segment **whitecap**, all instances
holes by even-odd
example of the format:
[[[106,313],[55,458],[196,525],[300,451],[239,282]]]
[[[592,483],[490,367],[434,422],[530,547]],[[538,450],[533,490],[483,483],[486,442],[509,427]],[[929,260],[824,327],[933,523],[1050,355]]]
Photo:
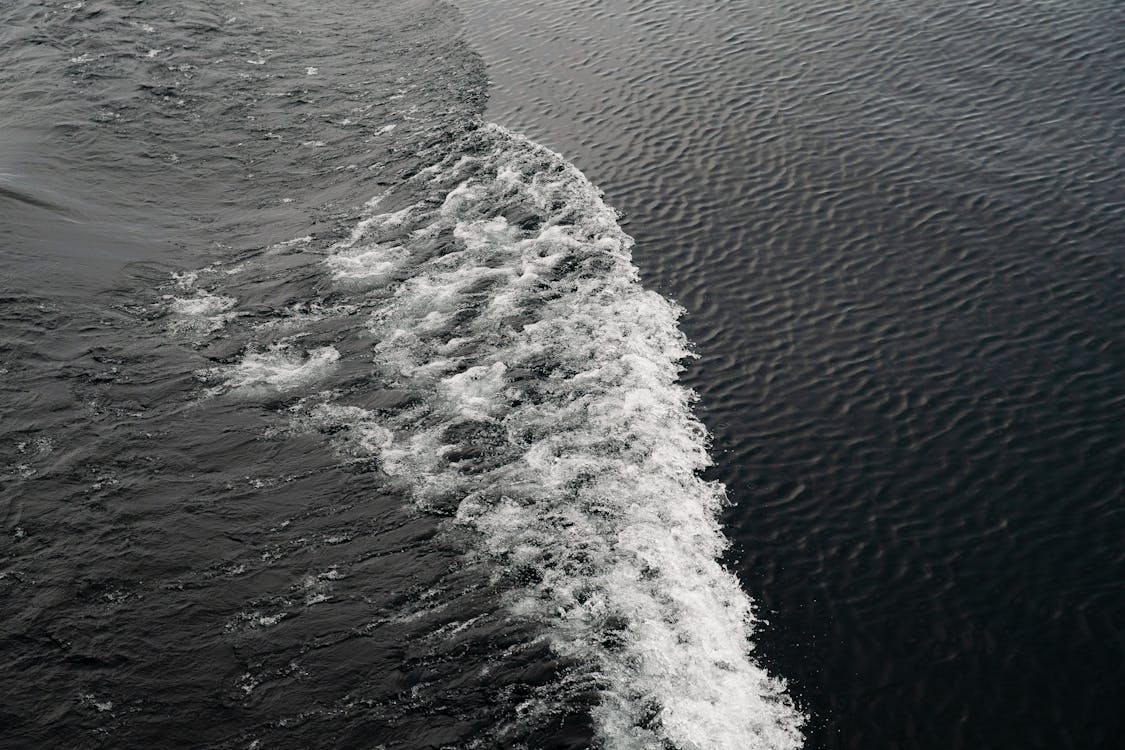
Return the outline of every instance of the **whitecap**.
[[[211,390],[212,395],[227,391],[249,396],[288,391],[323,378],[331,372],[340,358],[340,353],[335,347],[327,346],[305,351],[296,349],[284,343],[278,343],[263,351],[247,351],[238,363],[229,367],[210,371],[208,375],[217,375],[223,379],[222,385]]]
[[[255,396],[318,387],[290,409],[290,429],[330,433],[343,460],[373,462],[422,509],[448,516],[475,543],[470,558],[483,566],[506,593],[504,603],[511,616],[537,625],[555,652],[573,667],[520,711],[528,722],[551,713],[534,701],[578,701],[593,686],[600,697],[592,713],[600,746],[613,749],[787,749],[801,746],[803,718],[786,694],[784,682],[771,676],[752,658],[753,605],[737,579],[718,562],[727,545],[717,519],[726,499],[724,487],[700,478],[709,463],[706,430],[691,412],[694,395],[677,381],[691,349],[677,325],[680,308],[642,286],[630,256],[633,243],[596,187],[559,155],[495,125],[471,134],[448,156],[411,178],[414,202],[390,212],[382,208],[404,194],[376,196],[348,237],[330,248],[322,267],[333,288],[332,303],[313,304],[320,318],[337,316],[344,331],[362,314],[371,345],[372,382],[419,394],[398,406],[374,410],[342,402],[342,395],[319,387],[341,356],[335,348],[300,349],[297,336],[268,346],[252,346],[237,363],[204,374],[220,383],[210,391]],[[304,317],[281,312],[275,319],[299,329]]]
[[[387,284],[369,321],[376,363],[394,376],[430,395],[424,406],[379,418],[322,404],[317,414],[378,431],[362,447],[377,454],[385,472],[408,482],[420,507],[454,513],[457,522],[477,532],[478,552],[510,586],[507,605],[515,616],[539,622],[556,652],[579,662],[600,687],[601,701],[593,713],[601,741],[607,748],[791,748],[800,746],[802,718],[785,693],[783,682],[768,675],[751,657],[754,609],[736,578],[717,562],[727,545],[716,518],[726,498],[723,486],[699,478],[709,463],[706,431],[691,413],[693,394],[676,381],[691,349],[676,324],[681,309],[640,285],[630,254],[632,243],[595,186],[558,155],[494,125],[470,137],[466,151],[419,173],[438,194],[399,212],[409,219],[391,222],[387,213],[368,216],[326,262],[336,281],[365,274]],[[434,256],[426,239],[451,235],[458,244]]]
[[[237,302],[234,298],[215,294],[205,290],[199,290],[191,297],[167,296],[168,310],[173,315],[170,327],[174,332],[212,333],[224,327],[236,314],[230,311],[236,306]],[[178,284],[183,288],[190,288],[196,279],[193,275],[178,279]]]

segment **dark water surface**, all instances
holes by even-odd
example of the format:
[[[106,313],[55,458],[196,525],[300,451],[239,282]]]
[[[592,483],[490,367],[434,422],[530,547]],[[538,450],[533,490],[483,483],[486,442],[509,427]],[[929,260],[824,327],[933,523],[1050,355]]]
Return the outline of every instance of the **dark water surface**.
[[[677,378],[688,344],[676,326],[677,309],[639,285],[627,237],[593,185],[559,156],[479,118],[486,94],[482,63],[460,39],[460,19],[451,6],[430,2],[320,4],[197,2],[172,8],[105,0],[10,5],[4,8],[3,253],[3,637],[2,744],[14,747],[527,747],[532,748],[795,747],[801,720],[777,683],[750,658],[751,599],[718,560],[726,546],[717,521],[724,489],[698,475],[708,464],[704,433]]]
[[[484,56],[494,83],[489,116],[565,153],[624,211],[644,280],[688,308],[682,325],[700,355],[687,374],[719,457],[715,472],[737,503],[725,517],[737,547],[732,562],[772,625],[757,637],[760,654],[810,713],[809,747],[1111,747],[1122,738],[1125,496],[1125,191],[1123,7],[1110,2],[702,2],[658,1],[493,3],[462,0],[473,44]]]
[[[1112,747],[1121,738],[1125,409],[1122,10],[1114,3],[887,3],[459,2],[384,2],[15,0],[0,7],[0,747],[426,748],[769,748],[806,747]],[[564,153],[621,210],[644,285],[681,303],[686,316],[638,283],[630,241],[591,183],[569,163],[511,131]],[[698,356],[684,373],[717,460],[677,378],[689,341]],[[715,521],[725,487],[733,503],[722,512],[729,552]]]

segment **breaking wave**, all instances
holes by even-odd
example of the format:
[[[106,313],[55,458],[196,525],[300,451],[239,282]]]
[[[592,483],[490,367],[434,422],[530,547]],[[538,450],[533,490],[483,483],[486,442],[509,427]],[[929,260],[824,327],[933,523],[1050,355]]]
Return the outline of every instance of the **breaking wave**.
[[[573,663],[598,696],[592,714],[601,744],[608,748],[792,748],[801,745],[801,718],[778,681],[751,659],[752,604],[734,576],[717,562],[726,544],[717,520],[725,488],[699,476],[709,463],[706,431],[691,413],[692,393],[677,381],[690,347],[677,326],[680,308],[642,286],[629,256],[632,244],[596,187],[562,157],[496,125],[472,131],[460,146],[372,203],[349,236],[315,259],[322,299],[276,310],[237,359],[200,373],[210,394],[300,393],[286,411],[290,430],[329,433],[343,458],[373,462],[426,512],[444,515],[474,540],[471,553],[502,586],[511,615],[538,624],[555,653]],[[221,272],[222,291],[199,288],[189,302],[173,301],[173,313],[205,317],[208,328],[235,320],[246,301],[237,294],[238,272]],[[413,394],[390,405],[357,405],[346,360],[364,359],[373,385]],[[324,335],[332,329],[364,337],[364,348]],[[313,255],[307,242],[285,251]]]

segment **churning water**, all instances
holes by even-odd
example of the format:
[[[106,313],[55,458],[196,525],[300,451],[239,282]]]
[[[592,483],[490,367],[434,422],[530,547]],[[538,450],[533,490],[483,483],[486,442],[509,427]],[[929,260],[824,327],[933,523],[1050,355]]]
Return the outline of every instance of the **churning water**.
[[[864,3],[509,2],[200,0],[170,6],[114,0],[14,0],[0,9],[0,483],[0,745],[7,747],[424,748],[1093,747],[1120,735],[1124,375],[1121,12],[1114,4]]]

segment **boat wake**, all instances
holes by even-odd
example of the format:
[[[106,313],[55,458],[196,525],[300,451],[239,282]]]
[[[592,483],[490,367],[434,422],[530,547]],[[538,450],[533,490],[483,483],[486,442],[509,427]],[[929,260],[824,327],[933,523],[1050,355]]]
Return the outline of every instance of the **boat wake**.
[[[691,412],[692,393],[676,381],[690,350],[677,324],[680,308],[642,286],[630,257],[632,243],[594,185],[560,156],[496,125],[474,130],[431,165],[372,202],[350,235],[317,257],[311,243],[296,243],[230,269],[206,268],[190,278],[194,304],[173,298],[171,319],[188,311],[205,317],[178,329],[209,334],[240,322],[240,308],[252,322],[249,345],[233,360],[200,372],[208,397],[254,398],[286,396],[286,430],[329,434],[343,460],[371,463],[425,512],[438,514],[471,539],[469,555],[503,590],[509,615],[535,624],[556,654],[576,666],[554,699],[596,694],[592,715],[601,744],[608,748],[792,748],[801,745],[801,718],[778,681],[751,659],[752,604],[734,576],[717,562],[726,544],[717,520],[725,488],[699,476],[709,463],[706,431]],[[254,298],[255,266],[294,256],[314,259],[318,301],[296,301],[265,314]],[[364,402],[364,389],[403,394],[391,401]]]

